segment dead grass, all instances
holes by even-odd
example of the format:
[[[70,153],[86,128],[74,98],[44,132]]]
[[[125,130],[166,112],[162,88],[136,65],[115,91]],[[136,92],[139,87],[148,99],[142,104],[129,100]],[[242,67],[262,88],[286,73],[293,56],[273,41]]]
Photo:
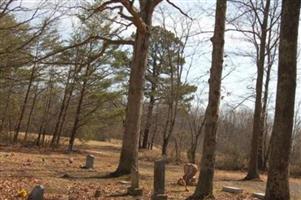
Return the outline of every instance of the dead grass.
[[[128,182],[122,183],[119,181],[129,181],[129,177],[125,177],[110,179],[101,178],[113,171],[118,163],[120,145],[120,141],[102,142],[91,141],[83,144],[77,141],[77,147],[80,151],[68,155],[64,150],[65,147],[55,151],[50,149],[28,148],[17,146],[0,146],[0,200],[8,199],[15,200],[19,190],[23,188],[29,191],[37,184],[44,184],[46,191],[46,200],[76,200],[95,199],[94,194],[97,189],[101,192],[101,196],[98,200],[121,199],[138,199],[124,195],[128,186]],[[216,199],[225,200],[251,199],[250,192],[264,192],[265,183],[256,181],[240,181],[246,173],[242,172],[225,171],[217,170],[215,176],[215,193]],[[150,199],[152,187],[153,167],[153,160],[156,160],[160,154],[158,149],[153,151],[144,151],[140,152],[139,164],[141,175],[141,184],[144,189],[144,196],[140,199]],[[195,188],[189,187],[190,192],[185,192],[184,187],[176,185],[177,179],[182,176],[183,167],[180,165],[168,164],[166,170],[166,192],[169,196],[169,199],[182,200],[189,196]],[[292,200],[300,200],[301,192],[301,179],[291,179]],[[80,166],[84,164],[85,156],[90,152],[96,156],[95,170],[90,170],[81,169]],[[244,193],[240,195],[233,195],[221,192],[222,185],[229,185],[244,188],[248,193]],[[69,178],[61,178],[67,174]],[[263,176],[264,181],[267,178]]]

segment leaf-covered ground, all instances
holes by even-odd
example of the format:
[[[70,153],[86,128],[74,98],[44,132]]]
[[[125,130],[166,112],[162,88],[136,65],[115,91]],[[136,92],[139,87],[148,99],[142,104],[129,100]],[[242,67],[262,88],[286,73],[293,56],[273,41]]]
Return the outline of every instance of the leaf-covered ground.
[[[129,182],[129,177],[113,178],[107,179],[103,177],[114,170],[118,162],[120,145],[118,142],[90,142],[77,147],[80,151],[70,154],[66,153],[63,149],[54,151],[49,149],[27,148],[19,146],[0,146],[0,200],[8,200],[23,199],[17,195],[22,189],[29,191],[36,185],[41,184],[45,186],[45,200],[74,200],[97,199],[101,200],[118,199],[150,199],[152,188],[153,164],[152,160],[159,155],[153,152],[149,152],[145,151],[140,153],[141,186],[144,190],[144,196],[139,198],[130,197],[125,195]],[[244,172],[229,172],[217,170],[215,178],[215,199],[228,200],[253,199],[250,194],[252,192],[263,192],[265,183],[257,181],[238,181],[244,177]],[[193,192],[194,188],[190,187],[187,193],[184,187],[176,185],[177,179],[183,175],[183,166],[179,165],[169,164],[166,169],[166,192],[170,199],[176,199],[183,200]],[[301,199],[301,180],[295,179],[291,179],[292,199],[296,200]],[[237,186],[245,189],[245,193],[238,195],[234,195],[222,192],[221,189],[223,185]],[[95,169],[89,170],[79,168],[85,163],[85,156],[90,153],[96,156]],[[96,190],[101,196],[95,199]]]

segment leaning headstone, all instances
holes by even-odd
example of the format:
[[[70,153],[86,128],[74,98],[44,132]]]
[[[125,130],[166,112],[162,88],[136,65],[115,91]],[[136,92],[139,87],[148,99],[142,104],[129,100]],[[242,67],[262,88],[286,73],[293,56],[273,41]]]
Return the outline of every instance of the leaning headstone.
[[[260,199],[264,200],[265,198],[265,194],[263,193],[253,193],[252,196],[258,199]]]
[[[222,191],[231,193],[238,194],[243,192],[243,189],[235,187],[225,186],[223,186]]]
[[[86,163],[84,167],[84,168],[89,169],[94,168],[94,163],[95,157],[92,155],[87,155],[86,159]]]
[[[131,185],[128,189],[128,194],[134,196],[141,196],[143,193],[143,188],[142,190],[139,186],[139,174],[138,170],[134,165],[131,170]]]
[[[152,196],[152,200],[167,200],[168,196],[165,193],[165,163],[166,163],[165,159],[160,160],[156,161],[155,160],[154,169],[154,188]]]
[[[42,200],[44,199],[43,194],[44,196],[44,186],[40,185],[36,186],[35,186],[33,190],[31,192],[28,197],[28,200]]]

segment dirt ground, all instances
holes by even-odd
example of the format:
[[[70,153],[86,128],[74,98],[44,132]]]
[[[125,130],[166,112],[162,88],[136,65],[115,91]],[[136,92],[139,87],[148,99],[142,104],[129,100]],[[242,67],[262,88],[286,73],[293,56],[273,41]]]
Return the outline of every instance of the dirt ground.
[[[159,154],[159,152],[155,153],[146,151],[140,152],[139,165],[141,176],[141,185],[144,191],[144,196],[139,198],[130,197],[125,195],[129,182],[129,177],[113,178],[107,179],[103,177],[114,170],[118,162],[120,146],[119,141],[107,142],[97,142],[94,141],[76,146],[80,151],[70,154],[64,152],[63,148],[59,150],[53,151],[49,149],[42,149],[17,146],[0,146],[0,200],[15,200],[23,198],[17,196],[20,190],[24,189],[29,192],[35,185],[41,184],[45,186],[45,200],[74,200],[97,199],[101,200],[118,199],[150,199],[153,182],[153,161]],[[234,172],[217,170],[215,176],[214,191],[216,199],[223,200],[232,200],[253,199],[250,194],[253,192],[264,192],[265,182],[255,181],[240,181],[244,176],[245,172]],[[168,164],[166,168],[166,192],[170,199],[177,199],[182,200],[189,196],[194,190],[194,187],[190,187],[187,193],[184,187],[176,185],[177,179],[183,175],[183,165]],[[292,200],[301,200],[301,179],[291,179]],[[246,191],[242,194],[238,195],[234,195],[222,192],[221,189],[223,185],[241,187]],[[84,163],[86,154],[92,154],[96,157],[94,170],[89,170],[80,168]],[[98,189],[100,192],[100,197],[95,199],[94,195]],[[265,175],[262,180],[266,180]]]

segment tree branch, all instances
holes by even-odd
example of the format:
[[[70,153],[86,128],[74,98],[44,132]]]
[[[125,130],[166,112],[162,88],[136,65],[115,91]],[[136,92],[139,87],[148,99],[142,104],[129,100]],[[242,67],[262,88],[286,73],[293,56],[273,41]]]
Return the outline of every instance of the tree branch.
[[[175,8],[182,14],[192,20],[193,20],[189,15],[185,13],[182,9],[175,4],[170,1],[171,0],[166,0],[168,4],[169,4]]]

